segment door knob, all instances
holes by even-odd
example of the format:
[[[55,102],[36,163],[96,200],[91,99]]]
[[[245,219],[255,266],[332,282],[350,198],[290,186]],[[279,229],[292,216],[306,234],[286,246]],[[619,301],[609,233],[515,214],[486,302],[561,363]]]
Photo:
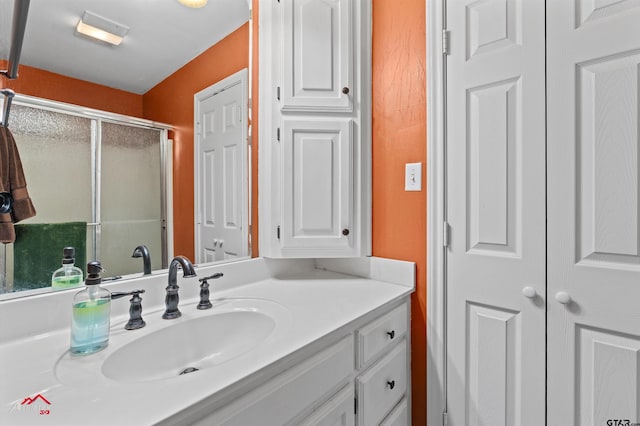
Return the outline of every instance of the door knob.
[[[557,301],[562,304],[569,304],[572,300],[570,296],[567,292],[563,291],[561,291],[556,293],[555,297],[556,301]]]
[[[344,94],[349,94],[350,90],[348,87],[343,87],[342,92]]]
[[[536,297],[537,293],[535,289],[536,288],[530,287],[532,286],[527,286],[522,289],[522,294],[526,297],[531,299]]]

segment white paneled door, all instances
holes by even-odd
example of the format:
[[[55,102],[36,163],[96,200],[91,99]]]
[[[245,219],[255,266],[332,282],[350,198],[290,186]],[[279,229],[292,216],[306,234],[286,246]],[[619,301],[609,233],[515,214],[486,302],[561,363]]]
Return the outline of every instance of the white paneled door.
[[[640,3],[634,0],[582,1],[549,1],[547,2],[548,136],[548,394],[549,426],[625,424],[640,422],[640,173],[639,167],[640,65]]]
[[[447,59],[447,185],[447,219],[450,229],[449,246],[447,250],[447,406],[449,425],[485,425],[490,426],[543,425],[545,420],[545,132],[544,1],[493,0],[473,1],[452,0],[447,2],[447,26],[450,30],[450,53]]]
[[[449,425],[499,425],[601,426],[640,424],[640,61],[640,2],[636,0],[447,0],[446,26],[450,40],[446,57],[446,216],[449,234],[446,252],[446,406]]]
[[[246,71],[241,71],[196,95],[196,165],[196,259],[197,263],[225,260],[248,255],[248,208],[246,134],[247,136],[246,111]]]

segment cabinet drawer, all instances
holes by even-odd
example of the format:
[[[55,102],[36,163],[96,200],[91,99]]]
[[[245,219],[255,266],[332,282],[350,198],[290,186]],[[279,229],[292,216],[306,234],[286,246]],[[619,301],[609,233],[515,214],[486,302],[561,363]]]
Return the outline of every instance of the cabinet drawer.
[[[409,424],[408,405],[405,397],[393,410],[381,424],[380,426],[408,426]]]
[[[392,351],[375,364],[361,376],[357,378],[358,402],[358,425],[371,425],[378,424],[405,395],[407,383],[407,353],[406,342],[404,338]]]
[[[359,363],[358,367],[360,368],[376,357],[386,349],[402,338],[405,334],[407,330],[407,304],[404,303],[393,310],[358,330],[358,341],[359,349],[358,353]]]

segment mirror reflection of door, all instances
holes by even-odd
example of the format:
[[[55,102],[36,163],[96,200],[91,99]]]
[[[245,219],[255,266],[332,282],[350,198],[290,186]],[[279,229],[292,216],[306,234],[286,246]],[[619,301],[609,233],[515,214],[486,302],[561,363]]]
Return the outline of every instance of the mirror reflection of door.
[[[203,90],[195,95],[196,161],[195,173],[196,201],[196,263],[228,260],[249,255],[248,227],[247,154],[247,70],[245,69]]]

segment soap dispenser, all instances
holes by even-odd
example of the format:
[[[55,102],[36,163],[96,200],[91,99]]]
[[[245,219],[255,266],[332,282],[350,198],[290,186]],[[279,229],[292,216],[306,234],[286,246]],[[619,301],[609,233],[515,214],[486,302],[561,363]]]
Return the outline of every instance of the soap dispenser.
[[[81,286],[83,275],[83,271],[74,265],[74,261],[75,251],[74,247],[65,247],[63,250],[62,267],[58,269],[53,273],[51,282],[52,288],[57,290]]]
[[[99,261],[92,261],[87,264],[87,276],[85,288],[76,294],[73,301],[70,350],[72,354],[86,355],[99,351],[107,346],[109,338],[111,293],[100,286],[101,281],[100,274],[103,270]]]

